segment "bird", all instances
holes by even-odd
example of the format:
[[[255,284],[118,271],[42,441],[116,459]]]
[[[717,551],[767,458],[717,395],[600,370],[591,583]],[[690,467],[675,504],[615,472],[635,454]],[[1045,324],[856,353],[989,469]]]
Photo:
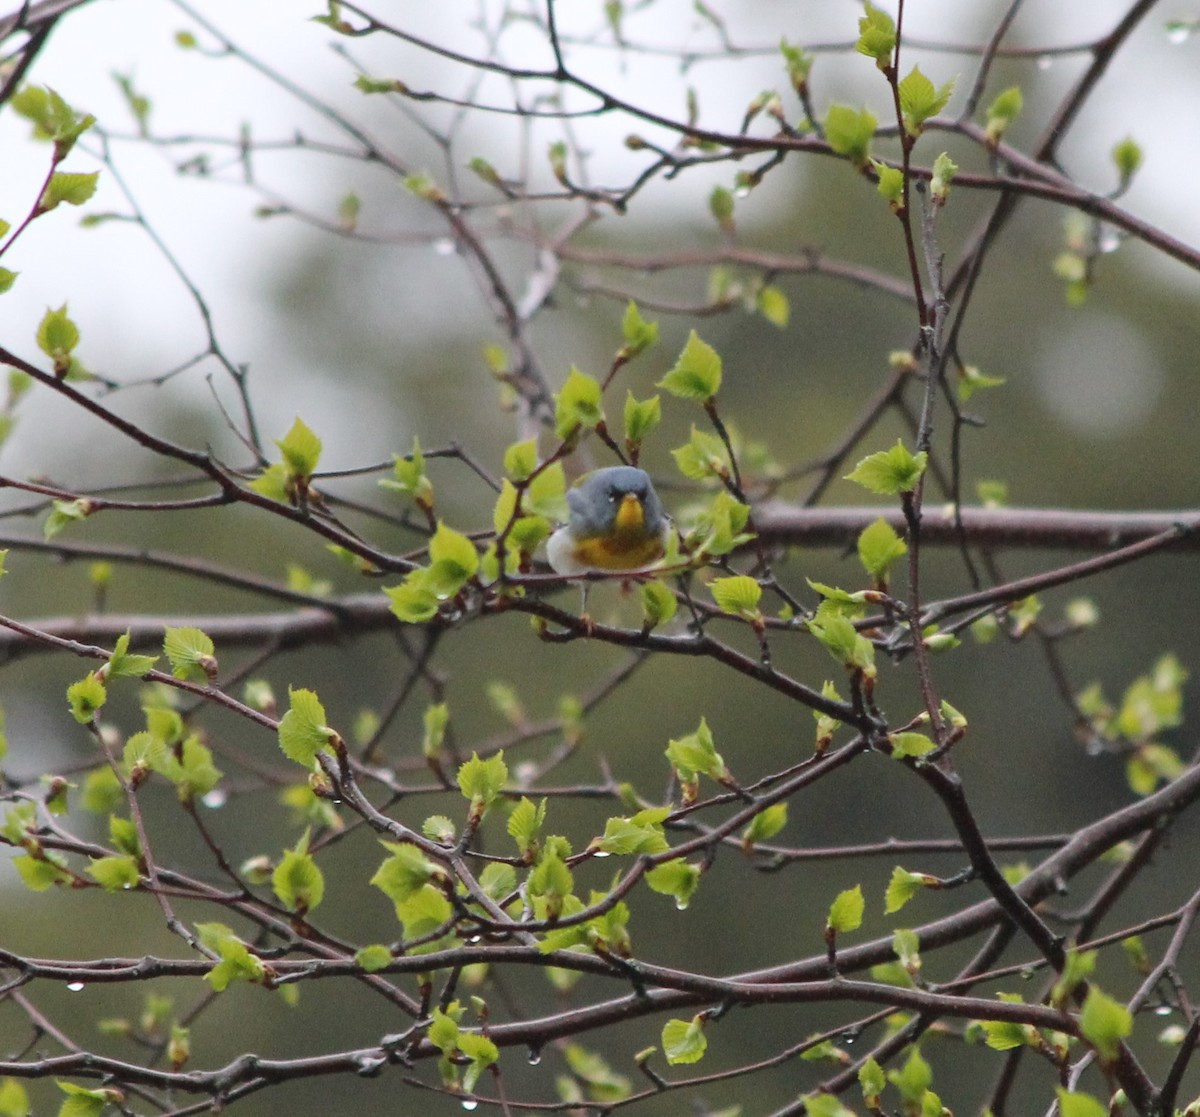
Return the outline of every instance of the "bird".
[[[568,522],[553,532],[547,542],[547,558],[552,569],[561,575],[574,576],[592,572],[633,574],[644,571],[660,559],[666,551],[670,532],[670,521],[648,474],[639,468],[628,466],[615,466],[596,470],[585,476],[567,495],[569,514]]]

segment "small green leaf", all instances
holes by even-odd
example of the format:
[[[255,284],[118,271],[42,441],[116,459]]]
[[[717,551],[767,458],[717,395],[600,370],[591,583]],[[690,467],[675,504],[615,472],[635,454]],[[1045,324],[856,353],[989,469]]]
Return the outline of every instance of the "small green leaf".
[[[952,161],[947,152],[942,152],[935,158],[932,169],[931,186],[931,194],[937,203],[944,204],[948,196],[950,184],[959,167]]]
[[[73,878],[60,855],[52,851],[43,851],[40,857],[36,858],[28,855],[19,856],[12,859],[11,864],[20,876],[26,888],[35,892],[43,892],[57,885],[72,884]]]
[[[1132,1017],[1127,1007],[1101,991],[1096,985],[1090,987],[1079,1017],[1079,1025],[1084,1038],[1096,1049],[1103,1063],[1111,1064],[1117,1057],[1121,1041],[1132,1033]]]
[[[317,469],[322,449],[322,441],[297,415],[292,426],[284,438],[276,440],[276,445],[280,448],[285,466],[292,477],[301,478],[307,481]]]
[[[641,584],[640,592],[644,624],[648,630],[670,621],[675,614],[678,604],[676,597],[669,587],[662,581],[656,580]]]
[[[764,286],[758,293],[756,297],[757,310],[766,320],[780,329],[786,329],[790,316],[790,305],[787,295],[779,288],[775,286]]]
[[[309,834],[306,830],[294,848],[287,850],[272,874],[272,885],[276,896],[289,909],[303,915],[315,909],[323,899],[325,883],[323,874],[308,851]]]
[[[626,399],[624,410],[624,425],[626,444],[629,448],[640,446],[643,441],[661,422],[661,406],[660,397],[656,395],[644,401],[637,401],[630,391]]]
[[[926,874],[910,872],[897,865],[893,870],[886,892],[885,901],[885,913],[891,914],[903,908],[921,888],[936,883],[936,879]]]
[[[894,21],[888,13],[875,7],[868,0],[865,4],[865,14],[859,21],[859,37],[856,43],[856,51],[874,59],[879,70],[884,70],[890,65],[892,53],[896,45],[897,35]]]
[[[424,582],[422,578],[415,578],[395,587],[383,587],[384,592],[390,600],[389,611],[403,622],[418,624],[428,622],[437,616],[440,604],[438,597]]]
[[[130,855],[102,857],[90,863],[85,871],[101,885],[105,891],[114,892],[136,888],[140,879],[140,872],[137,859]]]
[[[510,445],[505,452],[503,462],[505,471],[509,479],[513,482],[518,483],[527,479],[532,475],[538,464],[538,453],[536,437]]]
[[[52,509],[43,526],[44,535],[47,540],[54,538],[69,524],[86,519],[95,509],[94,502],[86,498],[79,498],[73,501],[55,500],[52,504]]]
[[[542,469],[530,483],[526,490],[522,506],[526,512],[555,521],[566,521],[569,511],[566,496],[566,477],[561,462],[555,462],[550,466]]]
[[[81,173],[55,172],[47,185],[39,202],[39,211],[43,213],[48,212],[62,203],[78,206],[88,201],[95,194],[99,172]]]
[[[680,858],[676,858],[663,863],[649,870],[645,877],[647,885],[656,893],[674,896],[678,910],[683,910],[687,908],[699,885],[702,873],[701,868]]]
[[[123,677],[131,677],[140,678],[153,669],[158,657],[128,653],[130,634],[128,629],[116,642],[107,667],[107,677],[111,679]]]
[[[508,770],[501,751],[485,760],[473,753],[472,758],[460,767],[457,776],[457,783],[464,797],[470,800],[472,812],[482,814],[495,800],[503,789],[508,779]]]
[[[307,767],[312,768],[318,752],[329,747],[336,734],[326,723],[325,711],[315,692],[305,689],[297,689],[289,686],[289,708],[280,721],[278,731],[280,747],[287,757]]]
[[[729,476],[730,468],[726,448],[720,438],[714,434],[700,430],[693,425],[688,444],[671,451],[681,474],[692,480],[706,480],[712,478]]]
[[[755,578],[741,575],[714,579],[709,586],[710,591],[719,608],[725,613],[754,621],[762,621],[758,606],[763,590]]]
[[[166,625],[163,648],[172,668],[172,673],[176,678],[203,683],[210,683],[217,675],[218,665],[212,640],[199,629],[192,627],[173,628]]]
[[[19,274],[6,268],[0,267],[0,294],[7,293],[12,287]],[[0,232],[0,236],[4,235]]]
[[[393,960],[392,950],[387,946],[382,944],[370,944],[359,949],[355,955],[355,962],[367,973],[377,972],[387,967]]]
[[[743,849],[749,849],[758,843],[770,840],[786,826],[788,814],[788,805],[786,801],[771,805],[757,813],[740,836]]]
[[[837,933],[856,931],[861,925],[865,907],[865,902],[860,884],[853,888],[843,891],[836,897],[830,908],[826,924],[827,930]]]
[[[383,842],[384,847],[392,854],[380,866],[369,883],[384,893],[396,906],[398,917],[403,920],[403,906],[436,877],[442,875],[437,866],[412,845],[403,843]]]
[[[940,87],[935,88],[931,80],[916,67],[899,83],[898,92],[905,129],[912,136],[918,136],[921,132],[925,121],[941,112],[948,102],[954,89],[955,79],[951,79]]]
[[[807,90],[807,85],[814,59],[812,55],[800,47],[789,44],[786,39],[781,39],[780,50],[786,65],[789,78],[795,91],[802,96]]]
[[[892,746],[892,754],[893,759],[914,758],[924,756],[933,751],[936,747],[935,743],[924,734],[917,732],[898,732],[889,735],[889,740]]]
[[[870,642],[855,629],[853,623],[836,609],[827,607],[827,603],[823,603],[816,616],[807,622],[807,627],[834,659],[849,670],[860,670],[869,672],[874,670],[874,650]]]
[[[862,459],[846,478],[879,495],[894,495],[913,491],[925,469],[927,454],[923,451],[914,455],[904,446],[901,440],[892,449],[876,453]]]
[[[881,517],[865,528],[860,534],[857,541],[857,550],[860,561],[868,575],[878,582],[885,582],[891,565],[907,553],[907,545],[895,530]]]
[[[26,1090],[16,1078],[2,1078],[0,1082],[0,1117],[28,1117],[33,1111]]]
[[[1019,87],[1013,86],[1001,92],[989,106],[986,112],[986,135],[989,143],[995,144],[1023,110],[1023,96]]]
[[[1143,156],[1141,147],[1131,138],[1127,137],[1115,145],[1112,151],[1112,159],[1118,171],[1122,185],[1127,185],[1142,164]]]
[[[709,197],[709,210],[718,223],[723,232],[730,236],[735,230],[734,214],[734,198],[732,193],[728,188],[719,185],[714,187]]]
[[[805,1111],[808,1117],[855,1117],[854,1113],[840,1102],[836,1096],[824,1093],[811,1094],[804,1098]]]
[[[70,368],[72,351],[76,348],[80,340],[79,330],[67,314],[67,303],[57,310],[48,309],[39,324],[36,336],[37,345],[54,362],[55,372],[62,376]]]
[[[562,390],[556,397],[556,432],[559,438],[566,439],[582,428],[591,429],[604,420],[601,386],[598,381],[572,366]]]
[[[423,725],[424,731],[422,745],[422,753],[426,758],[431,759],[439,755],[443,744],[449,720],[449,709],[447,703],[440,703],[428,707],[423,716]]]
[[[1058,1086],[1056,1090],[1058,1098],[1061,1117],[1108,1117],[1110,1110],[1109,1106],[1102,1103],[1088,1094],[1070,1091]]]
[[[91,673],[81,680],[69,686],[67,690],[68,704],[73,717],[80,724],[89,724],[93,722],[97,712],[104,706],[108,694],[103,683],[95,673]]]
[[[824,131],[827,142],[835,153],[847,157],[857,166],[863,167],[870,157],[870,145],[878,123],[877,117],[867,109],[857,111],[845,105],[833,104],[828,110],[824,124]]]
[[[474,545],[466,536],[440,522],[430,541],[429,548],[431,563],[422,582],[423,587],[442,600],[454,596],[478,570],[479,557]]]
[[[1001,377],[992,377],[983,374],[977,366],[965,365],[960,368],[960,373],[957,386],[960,400],[965,403],[978,391],[1001,386],[1005,383],[1005,379]]]
[[[425,461],[418,439],[414,438],[412,452],[406,456],[394,455],[393,477],[381,479],[378,483],[381,488],[407,494],[422,508],[432,508],[434,499],[433,487],[425,471]]]
[[[621,354],[628,359],[641,353],[655,345],[658,339],[658,322],[646,322],[635,302],[629,300],[621,325],[625,344]]]
[[[879,1098],[886,1086],[886,1080],[883,1070],[873,1057],[868,1057],[859,1070],[858,1079],[862,1089],[864,1101],[871,1108],[877,1108]]]
[[[894,212],[899,212],[903,205],[903,197],[905,180],[903,170],[899,168],[892,167],[878,160],[872,158],[870,161],[878,176],[877,191],[889,204]]]
[[[542,799],[536,806],[528,797],[523,796],[509,816],[506,826],[508,834],[514,839],[523,858],[537,849],[537,845],[545,819],[546,811],[546,800]]]
[[[720,388],[722,379],[722,361],[716,350],[701,339],[693,329],[675,365],[657,385],[679,398],[706,402],[716,395]]]
[[[670,740],[665,754],[683,782],[689,782],[702,773],[717,782],[729,779],[729,772],[720,754],[715,751],[713,736],[703,716],[697,731],[678,740]]]
[[[696,1063],[703,1057],[707,1048],[707,1041],[704,1034],[705,1017],[698,1015],[688,1021],[677,1019],[669,1020],[662,1029],[661,1040],[663,1050],[669,1064],[674,1065]]]

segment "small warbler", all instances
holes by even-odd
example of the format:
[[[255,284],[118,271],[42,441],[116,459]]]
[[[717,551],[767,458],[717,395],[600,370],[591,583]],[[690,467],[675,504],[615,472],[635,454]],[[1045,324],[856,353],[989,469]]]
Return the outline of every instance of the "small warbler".
[[[592,572],[640,572],[655,563],[665,552],[670,532],[670,523],[648,474],[639,468],[618,466],[599,469],[589,474],[567,494],[570,520],[551,535],[547,543],[547,557],[552,568],[561,575],[576,575]]]

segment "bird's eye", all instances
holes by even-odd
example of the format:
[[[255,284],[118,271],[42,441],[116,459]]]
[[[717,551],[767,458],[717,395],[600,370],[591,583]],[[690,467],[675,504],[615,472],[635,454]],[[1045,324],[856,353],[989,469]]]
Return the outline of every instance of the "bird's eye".
[[[610,488],[608,491],[608,498],[611,503],[615,503],[618,499],[619,495],[618,491],[614,488]]]

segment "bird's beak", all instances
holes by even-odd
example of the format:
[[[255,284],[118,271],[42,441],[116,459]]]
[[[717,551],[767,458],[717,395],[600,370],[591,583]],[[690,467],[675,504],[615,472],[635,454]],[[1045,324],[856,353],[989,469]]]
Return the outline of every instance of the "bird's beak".
[[[616,527],[618,531],[625,532],[635,531],[644,525],[644,509],[641,501],[635,493],[627,493],[623,498],[616,515]]]

